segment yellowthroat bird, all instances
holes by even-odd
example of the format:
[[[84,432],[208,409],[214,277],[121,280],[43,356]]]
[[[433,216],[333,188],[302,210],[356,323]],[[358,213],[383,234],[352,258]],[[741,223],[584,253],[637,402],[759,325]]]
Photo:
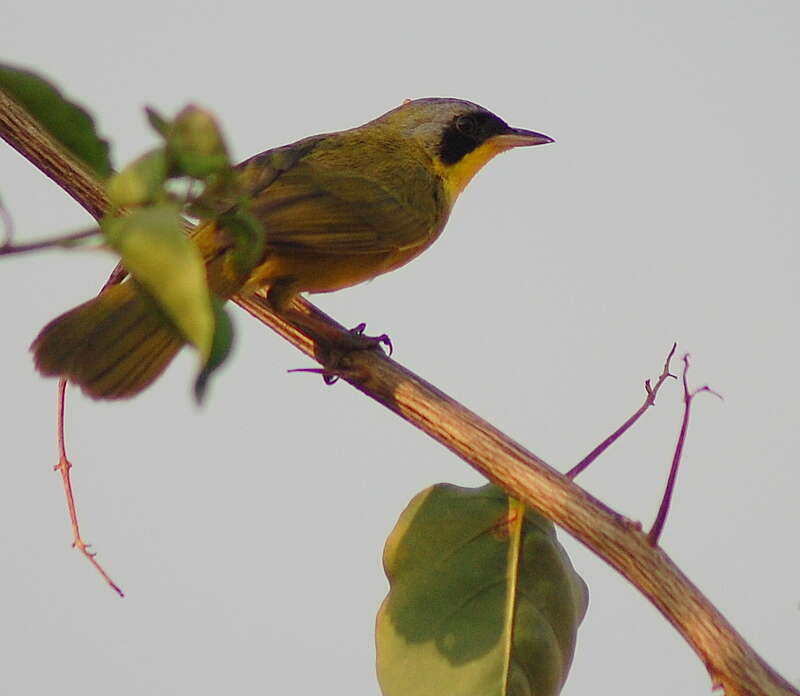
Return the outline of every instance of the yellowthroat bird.
[[[450,98],[427,98],[408,101],[378,118],[354,129],[314,136],[256,155],[237,167],[252,197],[251,209],[265,229],[266,247],[263,258],[245,278],[236,270],[232,241],[213,221],[200,224],[192,235],[206,262],[209,287],[221,300],[268,287],[267,298],[273,310],[296,321],[288,305],[299,292],[330,292],[363,282],[404,265],[432,244],[443,229],[457,197],[479,169],[498,153],[516,147],[551,143],[551,137],[511,126],[478,104]],[[133,279],[129,279],[51,321],[31,344],[36,366],[43,375],[66,377],[93,398],[113,399],[134,396],[160,375],[186,340]]]

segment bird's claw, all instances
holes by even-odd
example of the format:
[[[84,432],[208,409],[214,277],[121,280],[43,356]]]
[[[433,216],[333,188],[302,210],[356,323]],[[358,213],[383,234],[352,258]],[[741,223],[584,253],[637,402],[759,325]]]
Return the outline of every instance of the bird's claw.
[[[365,349],[378,348],[386,346],[388,355],[391,356],[393,352],[393,344],[389,335],[385,333],[377,336],[368,336],[364,334],[366,327],[366,323],[362,322],[348,331],[351,335],[360,337],[366,342]]]

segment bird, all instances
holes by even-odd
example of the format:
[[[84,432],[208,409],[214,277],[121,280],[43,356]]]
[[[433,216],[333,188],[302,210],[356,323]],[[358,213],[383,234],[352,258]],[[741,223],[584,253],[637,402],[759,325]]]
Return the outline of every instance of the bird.
[[[263,226],[265,241],[262,258],[243,275],[237,268],[233,240],[220,229],[219,217],[200,222],[191,235],[204,260],[209,289],[221,300],[266,289],[267,302],[275,312],[313,333],[311,321],[289,306],[298,293],[326,293],[352,286],[403,266],[428,248],[442,233],[456,200],[475,174],[496,155],[513,148],[551,143],[553,139],[541,133],[509,126],[503,119],[476,103],[454,98],[433,97],[409,100],[375,119],[355,128],[311,136],[251,157],[235,167],[249,198],[250,210]],[[133,397],[152,383],[165,369],[187,340],[135,279],[129,278],[49,322],[31,344],[35,366],[42,375],[64,377],[94,399],[119,399]],[[218,212],[225,212],[225,201],[216,202]]]

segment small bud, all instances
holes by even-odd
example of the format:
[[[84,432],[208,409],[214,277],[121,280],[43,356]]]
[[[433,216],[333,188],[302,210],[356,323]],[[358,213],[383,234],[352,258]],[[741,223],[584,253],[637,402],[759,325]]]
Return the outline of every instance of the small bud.
[[[218,172],[230,165],[226,147],[219,126],[209,111],[191,105],[184,108],[173,121],[168,131],[168,148],[178,167],[182,172],[190,176],[201,178]]]

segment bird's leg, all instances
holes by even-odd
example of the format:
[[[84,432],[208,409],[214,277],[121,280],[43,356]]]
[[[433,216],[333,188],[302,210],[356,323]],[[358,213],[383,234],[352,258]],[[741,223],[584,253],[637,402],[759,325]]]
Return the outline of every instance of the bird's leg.
[[[279,281],[268,288],[267,300],[272,310],[316,342],[316,357],[329,373],[334,372],[341,364],[343,358],[351,352],[365,350],[382,350],[386,347],[390,355],[393,348],[389,335],[370,336],[363,333],[366,326],[363,322],[347,332],[331,325],[322,318],[304,312],[292,306],[291,301],[298,294],[289,282]]]

